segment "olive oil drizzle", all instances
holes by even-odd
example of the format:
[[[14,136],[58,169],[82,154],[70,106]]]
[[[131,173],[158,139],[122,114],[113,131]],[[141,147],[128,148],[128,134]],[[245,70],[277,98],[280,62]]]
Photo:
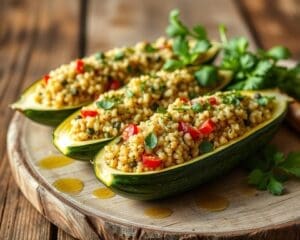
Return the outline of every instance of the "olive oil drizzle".
[[[164,207],[150,207],[146,209],[145,208],[144,214],[149,217],[152,218],[157,219],[161,219],[166,218],[172,215],[173,213],[173,212],[170,208]]]
[[[200,195],[199,195],[197,199],[196,200],[196,205],[200,208],[205,209],[212,212],[222,211],[226,209],[229,205],[230,203],[228,199],[220,195],[219,195],[212,193],[204,193]]]
[[[42,159],[38,162],[38,166],[43,169],[51,169],[63,167],[73,163],[74,161],[74,160],[65,156],[61,155],[51,155]]]
[[[96,189],[92,192],[93,196],[94,196],[100,199],[106,199],[113,198],[115,195],[115,193],[108,188],[104,187]]]
[[[76,194],[80,193],[83,189],[84,188],[84,184],[80,179],[74,178],[59,178],[61,179],[57,179],[53,184],[54,187],[59,191],[70,194]]]

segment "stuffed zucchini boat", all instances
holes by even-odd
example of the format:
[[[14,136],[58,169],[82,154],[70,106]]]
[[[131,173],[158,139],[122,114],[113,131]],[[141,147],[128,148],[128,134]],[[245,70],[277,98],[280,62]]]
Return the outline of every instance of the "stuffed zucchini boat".
[[[126,197],[141,200],[159,199],[188,190],[211,179],[223,174],[232,168],[239,162],[263,146],[269,141],[286,114],[289,98],[275,91],[254,92],[248,91],[240,92],[221,92],[214,95],[201,97],[188,102],[183,102],[179,99],[169,106],[166,113],[155,114],[148,120],[139,124],[135,133],[128,138],[118,137],[102,149],[96,156],[94,160],[94,170],[97,177],[100,181],[117,193]]]
[[[161,71],[154,74],[141,76],[133,79],[123,88],[116,91],[110,91],[101,95],[94,103],[81,109],[69,117],[56,128],[53,135],[54,139],[53,141],[58,150],[70,157],[81,160],[91,160],[99,150],[114,138],[120,135],[121,133],[130,135],[136,131],[136,126],[139,122],[147,120],[156,112],[162,112],[166,111],[166,107],[177,98],[181,96],[182,101],[188,101],[188,99],[208,93],[222,88],[229,83],[231,76],[231,72],[225,71],[219,71],[215,68],[216,74],[216,78],[213,82],[205,83],[203,86],[202,78],[195,78],[205,67],[198,69],[191,68],[178,70],[171,72]]]
[[[19,99],[16,103],[12,104],[12,108],[20,111],[29,118],[39,123],[52,126],[56,126],[71,113],[83,106],[94,101],[99,95],[109,90],[115,90],[128,83],[131,78],[140,75],[158,71],[163,67],[166,61],[175,57],[172,47],[174,41],[160,38],[153,43],[141,42],[132,47],[117,48],[104,53],[100,52],[88,57],[74,61],[69,64],[63,65],[56,69],[51,71],[41,79],[37,81],[24,91]],[[219,45],[213,42],[207,52],[200,54],[195,64],[212,61],[219,51]]]

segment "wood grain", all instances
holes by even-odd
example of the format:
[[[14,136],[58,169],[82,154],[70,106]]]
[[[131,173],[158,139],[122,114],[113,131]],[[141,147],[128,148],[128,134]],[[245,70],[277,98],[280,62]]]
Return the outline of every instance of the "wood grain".
[[[267,0],[261,1],[245,0],[235,1],[240,6],[243,13],[244,13],[253,34],[254,35],[259,46],[268,49],[275,45],[284,45],[291,49],[294,58],[298,60],[300,59],[300,44],[299,46],[300,30],[299,26],[300,18],[300,0]]]
[[[7,106],[14,101],[20,92],[27,84],[51,69],[75,57],[78,52],[77,47],[79,40],[78,19],[78,1],[57,1],[1,0],[0,17],[0,122],[2,128],[0,135],[0,188],[0,239],[41,239],[68,239],[67,235],[48,222],[31,207],[18,190],[9,170],[6,149],[6,138],[7,127],[13,112]],[[175,0],[162,2],[158,1],[145,1],[145,5],[138,0],[130,1],[101,1],[91,0],[88,9],[88,32],[87,37],[89,54],[99,49],[107,49],[118,45],[131,44],[141,39],[149,38],[154,39],[159,32],[163,32],[166,23],[166,19],[169,9],[176,7],[181,9],[184,19],[191,23],[195,23],[201,21],[210,27],[211,36],[216,36],[215,25],[220,22],[229,23],[230,29],[237,27],[231,34],[248,34],[248,30],[240,22],[240,16],[244,13],[260,46],[269,47],[276,43],[283,43],[292,49],[296,58],[300,58],[299,31],[298,25],[299,11],[299,1],[295,0],[257,1],[245,0],[233,1],[183,1]],[[224,10],[223,5],[227,3],[235,12],[240,8],[240,14]],[[280,235],[284,238],[285,234],[290,232],[297,233],[297,225]],[[257,235],[247,236],[252,239],[257,239]],[[30,225],[27,229],[28,222],[41,223]],[[16,218],[19,225],[14,225]],[[23,208],[27,210],[17,212]],[[236,20],[236,14],[239,16]]]
[[[77,53],[77,23],[73,20],[76,19],[78,10],[74,1],[11,1],[5,0],[1,2],[0,14],[1,18],[0,25],[0,80],[0,123],[1,127],[0,136],[0,155],[1,159],[0,164],[0,184],[1,188],[0,195],[0,239],[26,239],[30,240],[39,239],[51,239],[53,235],[52,232],[56,228],[33,208],[20,192],[12,177],[9,169],[6,151],[6,138],[7,128],[13,112],[8,108],[9,104],[15,101],[22,89],[46,72],[62,63],[73,59]],[[64,8],[64,12],[59,10]]]

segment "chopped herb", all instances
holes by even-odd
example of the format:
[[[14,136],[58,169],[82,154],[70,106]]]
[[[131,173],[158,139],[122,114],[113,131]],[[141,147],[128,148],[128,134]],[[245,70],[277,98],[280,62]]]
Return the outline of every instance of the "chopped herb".
[[[204,108],[200,103],[196,103],[192,105],[192,110],[195,112],[199,113],[203,111],[204,109]]]
[[[125,94],[126,97],[131,98],[135,95],[134,94],[130,89],[126,89]]]
[[[214,148],[213,144],[210,142],[205,140],[205,141],[202,142],[199,147],[200,148],[200,152],[202,153],[206,153],[211,152]]]
[[[102,60],[106,59],[105,58],[105,54],[103,52],[99,52],[95,54],[95,59],[99,61]]]
[[[177,108],[173,108],[173,109],[181,112],[186,110],[190,110],[191,108],[191,106],[189,105],[182,105],[182,106]]]
[[[133,73],[133,69],[131,65],[128,65],[126,69],[128,73]]]
[[[87,132],[89,135],[93,135],[95,132],[96,131],[92,128],[87,128]]]
[[[261,96],[261,97],[256,99],[256,101],[260,106],[264,106],[269,105],[267,104],[275,98],[271,96]]]
[[[85,64],[84,67],[84,71],[86,72],[90,72],[94,71],[94,70],[93,66],[89,65],[90,64]]]
[[[189,99],[193,99],[193,98],[197,97],[197,94],[194,92],[190,92],[188,93]]]
[[[156,112],[158,113],[165,114],[167,112],[166,108],[159,106],[158,108],[157,106]]]
[[[146,52],[151,53],[155,52],[157,49],[152,46],[152,44],[148,43],[144,46],[146,47],[144,48]]]
[[[146,147],[151,148],[149,149],[154,149],[156,146],[158,141],[157,139],[157,135],[156,137],[155,133],[151,132],[153,133],[148,134],[146,138],[145,139],[145,143]]]
[[[111,110],[110,109],[114,108],[115,104],[116,106],[116,101],[112,99],[106,99],[96,102],[97,107],[100,108],[107,110]]]
[[[121,126],[121,122],[118,121],[113,123],[113,127],[117,129],[118,130],[119,130]]]
[[[243,99],[243,96],[239,93],[235,93],[237,94],[225,94],[221,96],[222,100],[223,103],[226,104],[239,105],[241,100]]]
[[[114,57],[114,60],[118,61],[123,59],[125,56],[124,52],[122,51],[120,51],[116,53]]]

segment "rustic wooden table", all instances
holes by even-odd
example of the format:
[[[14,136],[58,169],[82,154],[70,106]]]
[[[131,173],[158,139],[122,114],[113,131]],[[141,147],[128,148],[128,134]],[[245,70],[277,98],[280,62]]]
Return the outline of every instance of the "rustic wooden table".
[[[277,1],[271,0],[258,1],[246,0],[237,1],[229,0],[204,0],[200,1],[184,0],[161,1],[155,0],[142,1],[138,0],[118,0],[114,1],[104,0],[100,1],[94,0],[87,1],[81,0],[50,1],[44,0],[39,1],[21,0],[0,0],[0,107],[0,158],[0,239],[59,239],[73,239],[42,216],[31,206],[18,189],[13,179],[9,168],[6,150],[6,138],[7,128],[13,113],[8,107],[18,96],[24,87],[51,69],[78,57],[92,53],[100,49],[108,49],[114,46],[130,44],[142,39],[153,39],[163,33],[166,25],[169,10],[173,8],[179,8],[185,21],[189,23],[201,22],[207,26],[212,36],[217,36],[216,25],[221,22],[227,24],[232,33],[252,36],[251,41],[258,46],[267,48],[280,43],[285,45],[291,49],[295,59],[300,59],[300,46],[297,42],[300,38],[300,29],[297,25],[300,21],[300,0],[294,0]]]

